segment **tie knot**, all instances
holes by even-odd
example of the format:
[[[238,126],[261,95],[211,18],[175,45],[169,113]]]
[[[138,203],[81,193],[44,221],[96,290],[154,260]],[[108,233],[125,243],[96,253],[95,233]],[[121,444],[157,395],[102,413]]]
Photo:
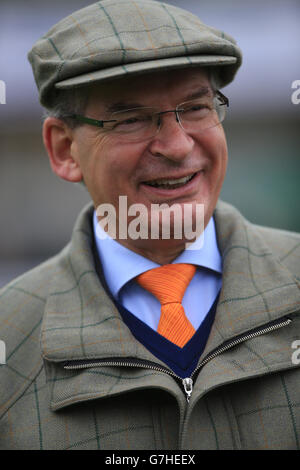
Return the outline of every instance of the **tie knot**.
[[[160,267],[152,269],[143,273],[137,277],[137,282],[145,289],[151,293],[160,301],[161,305],[172,303],[181,303],[186,289],[195,274],[196,266],[189,264],[182,264],[172,264],[164,265]]]

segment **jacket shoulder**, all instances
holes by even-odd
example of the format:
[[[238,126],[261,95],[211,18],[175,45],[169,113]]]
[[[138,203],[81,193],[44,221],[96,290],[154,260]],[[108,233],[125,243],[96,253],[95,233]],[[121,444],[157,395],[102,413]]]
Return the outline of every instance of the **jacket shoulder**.
[[[251,224],[260,234],[264,240],[266,245],[268,246],[279,261],[282,264],[292,272],[299,281],[300,279],[300,234],[295,232],[278,229],[262,226]]]
[[[43,361],[40,348],[40,332],[51,279],[63,269],[64,259],[61,253],[18,277],[0,290],[0,338],[2,349],[2,359],[0,356],[0,418],[25,391],[35,379],[43,367]]]
[[[287,245],[292,248],[296,244],[300,242],[300,233],[285,230],[258,225],[252,224],[253,227],[257,228],[264,237],[269,244],[274,246],[274,249],[278,250],[282,252],[286,251]]]
[[[50,280],[55,276],[55,272],[61,269],[62,256],[59,254],[49,259],[14,279],[5,286],[0,289],[0,303],[1,307],[0,312],[0,325],[6,313],[10,312],[10,316],[14,311],[14,316],[18,316],[18,322],[29,318],[27,314],[25,319],[21,312],[30,311],[31,313],[40,301],[40,305],[45,303],[48,293]],[[39,312],[41,310],[38,306]]]
[[[252,250],[257,251],[265,252],[269,251],[273,254],[274,258],[287,268],[296,279],[300,281],[300,234],[295,232],[255,224],[248,220],[240,213],[238,209],[224,201],[219,200],[214,214],[217,224],[217,231],[219,231],[219,241],[224,251],[228,244],[232,243],[233,237],[230,238],[230,234],[235,233],[235,243],[243,244],[244,243],[250,244]],[[246,240],[244,235],[247,232],[248,239]]]

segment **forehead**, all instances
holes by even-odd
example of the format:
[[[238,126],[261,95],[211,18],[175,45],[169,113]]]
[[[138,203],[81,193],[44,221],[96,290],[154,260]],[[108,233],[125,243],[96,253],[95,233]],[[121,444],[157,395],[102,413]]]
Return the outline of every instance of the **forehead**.
[[[178,103],[185,100],[188,96],[200,89],[206,87],[210,88],[210,84],[207,69],[203,68],[191,68],[145,74],[114,81],[110,83],[99,85],[95,84],[91,89],[89,97],[89,104],[91,108],[95,106],[108,109],[115,105],[124,103],[132,106],[139,105],[150,105],[155,103],[161,106],[164,101]]]

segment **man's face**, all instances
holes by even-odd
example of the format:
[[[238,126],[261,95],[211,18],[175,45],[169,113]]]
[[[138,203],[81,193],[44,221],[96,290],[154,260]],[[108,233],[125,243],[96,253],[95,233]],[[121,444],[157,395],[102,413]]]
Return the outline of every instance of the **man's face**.
[[[150,140],[138,142],[127,142],[110,132],[88,125],[83,125],[76,129],[72,150],[74,157],[79,163],[85,183],[96,207],[104,203],[112,203],[118,215],[119,196],[127,196],[128,206],[139,203],[144,205],[150,212],[151,204],[178,204],[193,203],[204,204],[205,226],[209,220],[215,207],[225,175],[227,163],[227,146],[222,126],[218,125],[202,132],[185,132],[176,121],[174,113],[168,113],[162,116],[162,125],[158,134]],[[109,119],[108,108],[123,104],[127,109],[139,106],[148,107],[155,107],[162,111],[173,109],[179,104],[186,101],[199,90],[206,87],[211,88],[206,73],[202,68],[159,73],[155,73],[99,86],[92,89],[85,116],[97,119]],[[173,188],[151,186],[156,180],[172,180],[192,175],[192,179],[182,186]],[[126,244],[136,250],[136,241],[127,240]],[[142,241],[150,246],[152,240]]]

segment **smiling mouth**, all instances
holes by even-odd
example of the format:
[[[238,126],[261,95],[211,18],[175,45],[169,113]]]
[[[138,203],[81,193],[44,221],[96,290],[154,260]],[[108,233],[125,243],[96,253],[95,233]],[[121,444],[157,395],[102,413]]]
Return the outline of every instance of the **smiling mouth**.
[[[165,179],[167,178],[143,182],[143,184],[157,188],[162,189],[176,189],[184,186],[190,182],[198,173],[193,173],[193,174],[183,177],[175,179]]]

